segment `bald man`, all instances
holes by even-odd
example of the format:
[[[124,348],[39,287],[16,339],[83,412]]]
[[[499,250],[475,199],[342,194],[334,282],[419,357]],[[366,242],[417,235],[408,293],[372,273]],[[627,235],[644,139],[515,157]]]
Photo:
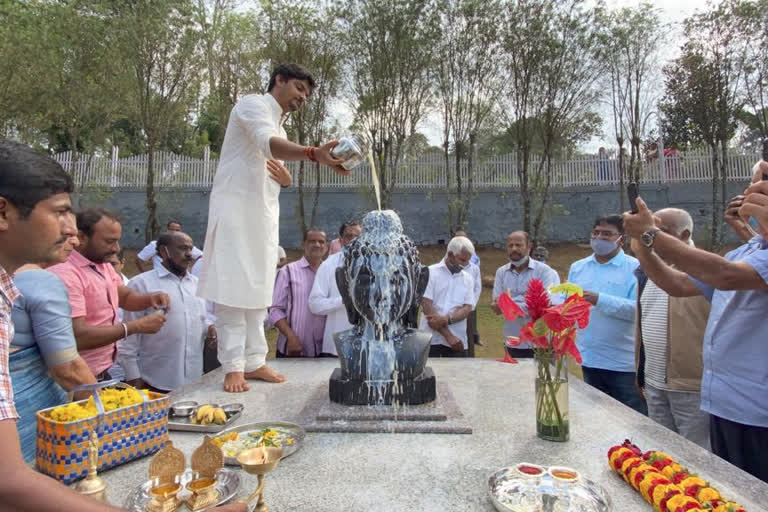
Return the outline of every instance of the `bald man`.
[[[671,297],[645,275],[641,266],[635,272],[638,280],[637,320],[636,327],[636,371],[638,387],[643,390],[647,403],[649,417],[664,426],[706,449],[710,449],[709,434],[709,415],[701,411],[702,350],[704,334],[711,306],[703,296],[685,297]],[[682,209],[666,208],[655,213],[661,221],[660,228],[665,232],[692,246],[693,220],[689,213]]]

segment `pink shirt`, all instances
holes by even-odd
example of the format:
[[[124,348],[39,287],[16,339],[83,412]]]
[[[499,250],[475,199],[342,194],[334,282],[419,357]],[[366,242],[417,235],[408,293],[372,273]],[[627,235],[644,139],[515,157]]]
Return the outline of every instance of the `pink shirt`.
[[[77,251],[73,251],[66,262],[52,266],[47,269],[57,275],[64,283],[68,290],[72,318],[84,317],[88,326],[111,326],[118,322],[118,314],[119,300],[118,289],[122,284],[122,280],[110,263],[95,263],[87,259]],[[86,362],[94,375],[98,375],[113,365],[117,345],[113,343],[96,349],[80,351],[80,355]]]

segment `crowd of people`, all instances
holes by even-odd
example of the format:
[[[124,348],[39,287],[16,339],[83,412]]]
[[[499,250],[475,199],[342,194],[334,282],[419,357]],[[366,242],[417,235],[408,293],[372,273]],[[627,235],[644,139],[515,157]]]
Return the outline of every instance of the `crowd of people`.
[[[16,510],[117,510],[82,497],[29,468],[35,453],[35,411],[63,403],[78,386],[116,379],[159,392],[169,392],[222,365],[225,391],[246,392],[249,378],[279,383],[286,378],[266,364],[265,325],[278,331],[276,357],[337,357],[334,335],[351,327],[335,277],[347,246],[363,233],[360,222],[344,222],[330,244],[324,231],[313,226],[304,233],[302,258],[291,263],[277,244],[280,188],[290,184],[291,176],[280,160],[312,160],[347,174],[331,151],[336,142],[308,148],[287,141],[282,126],[286,114],[299,109],[310,95],[315,80],[299,65],[276,68],[265,95],[247,95],[233,108],[213,189],[205,243],[200,251],[177,220],[137,254],[138,275],[129,280],[123,274],[122,225],[118,216],[102,207],[72,213],[72,179],[56,162],[21,144],[0,139],[0,459],[0,502]],[[572,263],[566,279],[580,286],[592,307],[590,324],[577,334],[585,382],[767,482],[764,454],[768,452],[768,367],[761,326],[768,300],[768,217],[768,162],[756,164],[752,186],[729,203],[725,220],[745,243],[722,257],[693,245],[693,219],[684,209],[668,208],[652,213],[640,198],[637,212],[600,216],[588,231],[592,255]],[[431,333],[430,357],[468,357],[478,339],[476,312],[483,288],[481,262],[467,233],[456,231],[440,261],[428,267],[430,278],[423,296],[419,328]],[[560,283],[560,275],[547,264],[548,252],[523,231],[514,231],[505,238],[508,262],[496,270],[490,309],[500,316],[499,297],[505,292],[525,311],[524,293],[533,278],[549,287]],[[501,320],[506,337],[517,336],[525,320]],[[513,358],[533,357],[532,346],[509,349]],[[230,505],[219,510],[244,511],[246,505]],[[757,231],[747,225],[744,217],[757,220]],[[629,241],[633,256],[624,251]]]

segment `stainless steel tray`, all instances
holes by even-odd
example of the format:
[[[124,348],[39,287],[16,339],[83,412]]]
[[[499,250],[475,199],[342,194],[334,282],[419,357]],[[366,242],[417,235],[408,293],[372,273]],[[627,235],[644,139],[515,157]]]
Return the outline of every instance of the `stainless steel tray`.
[[[208,508],[224,504],[233,498],[239,491],[241,484],[241,480],[239,472],[224,468],[217,472],[217,479],[216,488],[219,492],[219,499],[217,503]],[[140,485],[129,494],[124,503],[124,508],[131,512],[146,512],[147,506],[151,499],[149,492],[152,486],[152,480],[148,480]],[[192,480],[194,473],[189,467],[181,477],[180,481],[182,487]],[[177,496],[182,499],[189,496],[190,492],[184,489]],[[183,502],[177,511],[187,511],[188,509]]]
[[[227,421],[223,424],[214,424],[204,425],[193,423],[189,420],[192,416],[187,417],[181,416],[174,416],[169,408],[169,417],[168,426],[169,430],[209,433],[217,433],[225,429],[230,428],[235,421],[241,416],[242,410],[239,411],[232,414],[227,414]]]
[[[602,487],[595,482],[581,477],[572,482],[558,482],[546,472],[539,477],[520,474],[513,466],[500,469],[489,477],[488,490],[490,499],[498,512],[607,512],[612,510],[610,498]]]
[[[303,428],[299,425],[287,422],[259,422],[242,425],[228,429],[219,433],[216,437],[222,436],[231,432],[246,433],[250,431],[262,430],[268,428],[276,430],[283,436],[289,436],[294,439],[294,443],[290,445],[283,444],[283,458],[287,457],[299,450],[304,441],[306,434]],[[227,457],[225,453],[224,463],[228,465],[240,466],[235,457]]]

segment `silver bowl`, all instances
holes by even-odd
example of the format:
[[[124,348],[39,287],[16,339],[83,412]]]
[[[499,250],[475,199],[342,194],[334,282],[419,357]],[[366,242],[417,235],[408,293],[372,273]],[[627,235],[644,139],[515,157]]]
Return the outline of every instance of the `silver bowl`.
[[[240,412],[244,409],[244,405],[241,403],[233,403],[229,404],[221,405],[221,408],[229,418],[230,417]]]
[[[198,407],[198,402],[192,401],[181,401],[170,405],[170,411],[172,416],[183,417],[187,417],[191,416],[195,412]]]

